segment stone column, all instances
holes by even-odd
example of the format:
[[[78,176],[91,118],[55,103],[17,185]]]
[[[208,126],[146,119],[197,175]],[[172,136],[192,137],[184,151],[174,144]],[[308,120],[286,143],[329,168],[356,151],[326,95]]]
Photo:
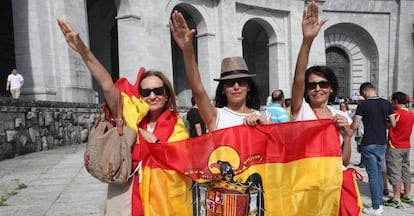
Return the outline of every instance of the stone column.
[[[15,41],[16,63],[17,70],[25,77],[25,84],[22,90],[22,98],[39,100],[43,100],[87,102],[94,101],[94,92],[91,88],[91,79],[90,75],[78,54],[69,49],[56,22],[56,17],[61,16],[71,23],[87,43],[88,39],[87,34],[86,14],[84,1],[80,0],[68,1],[44,1],[14,0],[13,5],[14,33]]]

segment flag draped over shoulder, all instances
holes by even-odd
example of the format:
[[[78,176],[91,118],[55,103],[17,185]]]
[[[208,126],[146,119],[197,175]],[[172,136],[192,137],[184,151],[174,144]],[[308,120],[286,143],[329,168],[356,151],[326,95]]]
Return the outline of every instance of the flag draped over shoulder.
[[[191,180],[183,175],[173,170],[164,169],[163,163],[158,163],[147,150],[148,143],[143,138],[138,131],[138,127],[147,128],[147,114],[149,110],[149,105],[138,95],[139,83],[145,70],[144,68],[140,68],[135,84],[131,84],[126,78],[122,78],[118,79],[115,85],[122,93],[123,107],[123,117],[126,125],[134,130],[138,132],[137,142],[134,146],[132,152],[132,161],[133,169],[142,164],[139,174],[133,178],[131,200],[131,211],[133,216],[140,215],[192,215],[192,208],[191,204],[192,200],[191,189]],[[172,142],[189,138],[188,133],[182,120],[177,113],[167,109],[159,117],[155,128],[153,134],[163,142]]]
[[[261,125],[253,127],[243,125],[214,131],[199,137],[176,142],[145,145],[145,152],[152,156],[160,172],[183,174],[198,182],[201,188],[198,193],[196,202],[202,202],[198,215],[239,215],[239,211],[268,215],[337,215],[339,210],[339,203],[342,180],[342,158],[338,132],[331,120],[311,120],[268,125]],[[188,205],[187,201],[173,205]],[[161,207],[164,203],[153,200]],[[227,210],[222,207],[226,205],[230,206]],[[151,161],[145,165],[151,167]],[[247,200],[248,204],[240,205]]]

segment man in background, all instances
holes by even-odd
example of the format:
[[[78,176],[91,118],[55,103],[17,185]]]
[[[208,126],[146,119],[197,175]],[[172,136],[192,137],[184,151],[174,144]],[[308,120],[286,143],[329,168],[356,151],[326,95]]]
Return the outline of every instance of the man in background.
[[[288,112],[286,110],[283,106],[284,102],[284,94],[282,90],[278,89],[279,90],[274,90],[272,93],[272,103],[268,108],[267,106],[267,111],[271,113],[272,122],[275,123],[288,122],[289,120]]]
[[[17,71],[15,67],[13,67],[11,72],[12,73],[8,75],[6,86],[6,91],[10,91],[13,99],[19,99],[22,86],[23,86],[24,82],[23,76],[17,73]]]
[[[390,102],[378,96],[375,88],[370,82],[366,82],[360,85],[360,95],[364,97],[366,100],[358,104],[355,114],[351,129],[356,130],[362,120],[364,127],[364,132],[361,145],[362,160],[368,175],[370,192],[371,194],[372,207],[364,208],[364,213],[371,215],[381,215],[383,211],[383,191],[384,187],[382,175],[382,169],[385,163],[385,153],[387,141],[387,124],[389,123],[391,127],[395,127],[395,121],[393,108]]]
[[[389,128],[389,133],[386,154],[387,175],[391,185],[392,185],[394,194],[392,198],[384,202],[384,206],[391,206],[397,208],[402,207],[402,202],[408,203],[412,203],[413,201],[411,194],[411,178],[409,157],[411,145],[410,144],[410,139],[414,122],[414,115],[406,106],[406,94],[402,92],[394,92],[391,101],[393,106],[396,122],[395,128]],[[402,183],[404,186],[404,193],[402,197],[401,196]]]

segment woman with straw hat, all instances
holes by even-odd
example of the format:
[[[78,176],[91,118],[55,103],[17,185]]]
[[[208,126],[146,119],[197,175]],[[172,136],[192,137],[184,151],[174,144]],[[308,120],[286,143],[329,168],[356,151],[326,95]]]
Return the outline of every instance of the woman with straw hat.
[[[256,77],[256,74],[249,72],[247,65],[242,57],[228,57],[223,59],[221,67],[221,73],[219,78],[213,79],[219,82],[216,90],[215,101],[215,106],[211,104],[210,100],[207,93],[202,84],[197,64],[196,63],[192,41],[195,31],[194,29],[189,29],[183,16],[180,12],[175,11],[170,22],[170,28],[175,41],[183,53],[186,75],[194,97],[199,107],[200,115],[210,131],[243,124],[253,126],[260,124],[266,124],[271,123],[270,113],[266,112],[260,112],[260,103],[259,99],[258,88],[252,77]]]

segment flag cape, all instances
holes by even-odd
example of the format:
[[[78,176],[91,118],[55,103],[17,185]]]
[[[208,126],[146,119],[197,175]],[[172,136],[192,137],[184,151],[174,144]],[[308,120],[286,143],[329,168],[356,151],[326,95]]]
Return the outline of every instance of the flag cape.
[[[338,132],[331,120],[313,120],[265,125],[253,127],[243,125],[214,131],[199,137],[176,142],[145,145],[145,154],[150,154],[153,159],[145,164],[144,169],[157,170],[157,173],[166,173],[179,177],[166,180],[166,184],[170,181],[182,181],[183,190],[188,183],[182,175],[197,181],[203,189],[199,191],[202,195],[195,200],[200,203],[197,215],[240,215],[237,211],[262,212],[266,215],[337,215],[339,210],[339,204],[342,179],[342,158]],[[174,209],[188,209],[188,193],[176,191],[169,197],[180,196],[184,197],[185,202],[174,203]],[[151,200],[157,202],[159,207],[165,205],[160,200]],[[222,210],[225,205],[230,206],[227,210]],[[157,179],[156,175],[150,178]],[[154,188],[148,184],[148,188]],[[250,203],[245,204],[246,200]]]
[[[158,163],[146,149],[141,147],[149,145],[138,132],[138,134],[137,142],[132,151],[132,158],[133,170],[142,161],[142,168],[133,180],[133,184],[131,210],[133,215],[192,215],[192,195],[190,189],[192,180],[175,171],[159,169]],[[136,131],[138,131],[138,125],[146,129],[146,125],[141,125],[146,121],[145,117],[149,110],[149,106],[144,100],[140,98],[138,90],[140,80],[146,69],[140,68],[135,84],[131,84],[126,78],[122,78],[118,79],[115,85],[122,93],[123,103],[123,117],[126,125]],[[161,141],[172,142],[188,138],[188,132],[185,127],[184,123],[177,113],[167,110],[159,117],[154,133]]]

